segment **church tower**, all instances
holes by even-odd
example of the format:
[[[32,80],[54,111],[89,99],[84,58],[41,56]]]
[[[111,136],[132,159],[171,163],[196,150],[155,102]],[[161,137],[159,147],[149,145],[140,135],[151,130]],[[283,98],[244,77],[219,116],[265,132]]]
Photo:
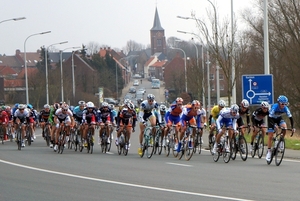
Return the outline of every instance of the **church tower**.
[[[156,7],[155,13],[153,26],[151,30],[150,29],[151,45],[151,53],[152,55],[158,52],[160,52],[166,55],[166,42],[164,29],[161,26],[161,25],[157,9]]]

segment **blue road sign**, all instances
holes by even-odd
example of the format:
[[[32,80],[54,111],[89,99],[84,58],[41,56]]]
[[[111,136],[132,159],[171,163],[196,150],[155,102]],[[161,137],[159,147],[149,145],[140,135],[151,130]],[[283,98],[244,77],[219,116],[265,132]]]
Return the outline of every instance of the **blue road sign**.
[[[271,75],[258,74],[255,74],[251,75],[243,75],[242,78],[242,91],[243,99],[247,99],[251,105],[257,105],[261,103],[262,101],[266,101],[270,104],[273,104],[274,97],[273,88],[273,76]]]

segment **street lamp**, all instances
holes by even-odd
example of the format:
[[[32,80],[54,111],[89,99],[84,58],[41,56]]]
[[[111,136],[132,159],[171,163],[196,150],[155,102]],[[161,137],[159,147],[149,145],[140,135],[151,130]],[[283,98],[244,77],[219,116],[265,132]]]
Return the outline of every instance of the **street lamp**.
[[[169,47],[172,49],[177,49],[182,51],[184,55],[184,59],[185,57],[184,61],[185,75],[185,92],[187,93],[188,92],[187,87],[187,72],[186,65],[186,61],[187,57],[186,59],[186,54],[184,50],[180,48],[174,47]]]
[[[0,22],[1,23],[8,21],[16,21],[26,19],[25,17],[20,17],[18,18],[14,18],[1,21]]]
[[[209,63],[210,65],[209,57],[209,53],[207,49],[207,63],[206,61],[207,67],[207,81],[208,87],[207,85],[208,91],[207,90],[208,98],[208,105],[207,107],[209,108],[207,108],[210,113],[211,105],[210,106],[211,102],[210,87],[210,78]]]
[[[48,84],[48,61],[47,63],[48,58],[46,57],[48,57],[47,52],[48,54],[48,50],[51,46],[55,45],[68,43],[68,41],[63,41],[65,42],[56,43],[49,45],[45,50],[45,63],[46,79],[46,103],[49,104],[49,91],[48,87],[49,89]]]
[[[81,49],[77,49],[77,50],[72,51],[72,82],[73,96],[73,101],[75,105],[75,78],[74,63],[74,53],[78,51],[79,50]]]
[[[26,43],[29,38],[36,35],[41,35],[51,33],[51,31],[46,31],[48,32],[42,32],[34,34],[31,35],[26,38],[24,42],[24,53],[25,69],[25,76],[26,92],[26,104],[29,104],[29,99],[28,86],[28,82],[27,67],[26,52]]]
[[[61,100],[63,103],[64,99],[63,84],[63,75],[62,60],[62,55],[63,51],[67,50],[68,49],[77,49],[81,47],[68,47],[70,48],[66,48],[62,50],[60,50],[60,64],[61,78],[61,96],[62,100]]]
[[[203,46],[203,42],[201,39],[202,44],[201,47],[201,51],[202,67],[202,102],[205,107],[205,94],[204,79],[204,59]],[[195,33],[182,31],[177,30],[177,32],[186,34],[190,34],[195,36],[198,37]],[[198,49],[196,44],[194,43],[192,44],[194,45],[196,49],[197,63],[197,67],[199,66],[198,63]],[[193,38],[191,39],[194,41]],[[180,17],[179,15],[178,17]]]

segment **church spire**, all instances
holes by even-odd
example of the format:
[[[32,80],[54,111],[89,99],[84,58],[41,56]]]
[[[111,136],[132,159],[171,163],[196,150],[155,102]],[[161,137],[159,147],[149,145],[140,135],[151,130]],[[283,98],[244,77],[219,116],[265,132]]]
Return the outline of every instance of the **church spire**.
[[[156,8],[154,20],[153,26],[151,30],[152,31],[163,31],[164,30],[161,26],[161,25],[157,9],[157,6]]]

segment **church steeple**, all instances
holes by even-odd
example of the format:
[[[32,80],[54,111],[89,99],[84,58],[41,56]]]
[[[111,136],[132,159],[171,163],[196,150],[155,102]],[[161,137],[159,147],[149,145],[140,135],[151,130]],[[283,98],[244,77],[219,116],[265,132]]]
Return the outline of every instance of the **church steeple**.
[[[158,13],[157,6],[155,12],[153,27],[150,31],[151,43],[151,53],[152,55],[158,52],[161,52],[166,55],[166,42],[164,30],[161,25],[160,20]]]

